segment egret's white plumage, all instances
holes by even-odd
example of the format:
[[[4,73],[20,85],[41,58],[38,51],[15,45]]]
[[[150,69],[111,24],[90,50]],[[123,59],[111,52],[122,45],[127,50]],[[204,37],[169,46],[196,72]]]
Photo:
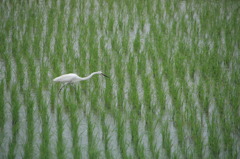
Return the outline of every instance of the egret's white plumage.
[[[52,80],[55,82],[69,83],[73,83],[76,82],[90,79],[92,76],[98,74],[98,75],[102,75],[106,77],[109,77],[107,76],[100,71],[96,72],[94,72],[89,75],[90,76],[84,77],[79,77],[77,74],[73,73],[65,74],[55,78],[55,79]]]
[[[81,80],[81,79],[78,75],[73,73],[68,73],[70,74],[65,74],[55,78],[53,81],[56,82],[64,82],[62,83],[71,82],[76,82]]]
[[[104,74],[100,71],[96,72],[94,72],[89,75],[90,76],[84,77],[79,77],[77,74],[73,73],[65,74],[60,76],[53,79],[54,82],[57,82],[66,83],[60,88],[59,93],[61,90],[65,85],[81,81],[90,79],[92,76],[98,74],[98,75],[102,75],[106,77],[108,77],[108,76]]]

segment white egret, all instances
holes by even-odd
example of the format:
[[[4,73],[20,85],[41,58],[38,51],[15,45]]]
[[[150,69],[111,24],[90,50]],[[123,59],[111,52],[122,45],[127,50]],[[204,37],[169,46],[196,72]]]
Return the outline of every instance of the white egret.
[[[89,75],[90,76],[84,77],[79,77],[77,74],[73,73],[65,74],[60,76],[53,79],[54,82],[60,82],[65,84],[60,88],[59,92],[60,94],[60,92],[64,86],[66,86],[68,84],[73,84],[73,83],[81,81],[90,79],[93,75],[102,75],[109,78],[108,76],[104,74],[100,71],[96,72],[94,72]]]

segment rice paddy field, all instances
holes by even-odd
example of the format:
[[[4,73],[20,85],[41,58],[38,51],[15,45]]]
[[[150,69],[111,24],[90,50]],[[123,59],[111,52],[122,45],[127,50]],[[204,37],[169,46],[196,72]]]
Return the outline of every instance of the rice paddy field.
[[[0,0],[0,158],[19,158],[62,159],[70,158],[94,159],[98,158],[117,159],[158,159],[173,158],[186,159],[207,158],[235,159],[240,158],[240,25],[240,1],[204,1],[152,0],[148,1],[140,0],[123,0],[119,1],[107,0]],[[97,71],[101,71],[110,77],[96,76],[87,81],[78,82],[74,88],[70,86],[66,87],[58,94],[61,84],[52,82],[55,77],[68,73],[77,73],[81,78]]]

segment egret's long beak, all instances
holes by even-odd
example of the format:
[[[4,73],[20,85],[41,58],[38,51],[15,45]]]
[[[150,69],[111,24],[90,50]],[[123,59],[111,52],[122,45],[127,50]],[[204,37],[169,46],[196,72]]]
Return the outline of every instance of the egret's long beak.
[[[101,72],[102,75],[108,78],[110,78],[108,76],[102,73]]]

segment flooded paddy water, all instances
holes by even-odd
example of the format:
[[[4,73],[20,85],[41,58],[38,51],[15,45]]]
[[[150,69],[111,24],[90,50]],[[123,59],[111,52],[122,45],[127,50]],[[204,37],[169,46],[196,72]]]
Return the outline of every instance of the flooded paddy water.
[[[3,0],[0,4],[0,134],[0,158],[184,158],[240,158],[240,100],[239,96],[240,88],[240,62],[239,58],[240,30],[240,3],[236,1],[207,2],[203,1],[196,2],[155,0],[150,1],[72,0],[7,1]],[[109,79],[95,75],[90,80],[79,82],[74,85],[76,89],[70,86],[65,88],[57,95],[61,84],[52,82],[55,77],[68,73],[75,73],[82,77],[97,71],[101,71],[109,76]]]

